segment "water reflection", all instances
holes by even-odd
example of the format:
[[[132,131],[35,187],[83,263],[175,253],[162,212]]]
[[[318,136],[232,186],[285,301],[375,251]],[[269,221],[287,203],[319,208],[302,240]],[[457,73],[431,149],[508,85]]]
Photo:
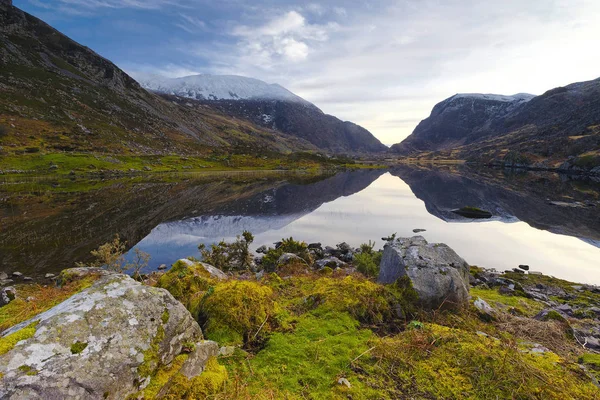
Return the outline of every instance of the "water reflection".
[[[198,256],[197,246],[235,237],[244,230],[251,230],[256,236],[254,248],[291,236],[302,240],[330,245],[345,241],[355,246],[372,239],[382,246],[381,237],[395,232],[401,236],[413,236],[413,229],[427,229],[423,234],[430,241],[447,243],[472,264],[503,270],[527,263],[532,269],[582,282],[600,283],[600,189],[597,183],[576,181],[553,174],[532,173],[509,175],[499,171],[445,168],[399,167],[388,171],[381,170],[346,172],[333,176],[308,177],[291,174],[211,174],[126,178],[115,180],[82,180],[20,181],[0,183],[0,270],[10,272],[18,270],[34,277],[73,266],[76,261],[87,261],[91,250],[108,241],[117,233],[129,243],[151,254],[151,269],[183,257]],[[475,206],[493,213],[490,220],[469,220],[451,211],[466,206]],[[564,206],[579,202],[577,207]]]
[[[548,196],[561,199],[564,191],[573,197],[573,187],[558,188],[564,183],[549,181],[540,183],[539,187],[527,180],[539,181],[539,176],[519,177],[517,184],[504,176],[468,175],[474,172],[400,168],[381,175],[349,174],[335,178],[353,187],[343,195],[333,189],[329,198],[316,196],[330,186],[333,179],[313,185],[266,191],[244,201],[228,204],[227,211],[159,225],[137,247],[154,255],[154,264],[169,263],[180,256],[198,256],[197,245],[232,238],[246,228],[256,236],[255,246],[272,243],[282,238],[291,236],[309,241],[332,245],[344,240],[355,246],[370,239],[382,244],[380,238],[394,232],[401,236],[410,236],[415,228],[427,229],[423,234],[430,241],[447,243],[473,264],[503,270],[527,263],[532,269],[582,282],[600,282],[600,250],[593,245],[600,236],[600,222],[593,208],[576,209],[548,205]],[[468,220],[450,211],[466,205],[478,206],[492,211],[496,216],[490,220]],[[351,185],[355,176],[375,180],[365,190],[357,191],[370,180],[361,180],[361,185]],[[583,192],[596,199],[594,190],[587,188]],[[306,201],[319,199],[306,208]],[[551,189],[538,190],[546,185]],[[575,235],[570,237],[556,233]]]

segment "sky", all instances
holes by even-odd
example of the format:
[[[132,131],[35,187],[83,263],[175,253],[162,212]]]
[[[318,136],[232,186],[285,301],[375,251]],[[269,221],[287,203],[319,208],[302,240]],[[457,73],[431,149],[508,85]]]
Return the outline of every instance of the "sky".
[[[457,93],[540,94],[554,87],[600,77],[600,54],[598,42],[600,35],[600,0],[373,0],[352,1],[238,0],[14,0],[14,5],[42,19],[70,37],[107,58],[132,75],[141,72],[177,77],[199,73],[243,75],[282,85],[330,114],[362,125],[387,145],[402,141],[431,110],[435,104]]]

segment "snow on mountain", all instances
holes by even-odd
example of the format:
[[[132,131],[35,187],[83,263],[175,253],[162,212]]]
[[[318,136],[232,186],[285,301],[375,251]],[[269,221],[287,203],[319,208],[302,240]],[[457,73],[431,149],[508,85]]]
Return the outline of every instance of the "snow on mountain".
[[[200,100],[249,100],[253,99],[270,100],[281,100],[299,103],[309,103],[278,84],[270,84],[253,78],[231,75],[212,75],[208,74],[194,75],[178,78],[166,78],[159,75],[137,74],[134,76],[143,88],[157,92]]]
[[[505,95],[489,94],[469,93],[460,93],[450,98],[452,99],[469,98],[481,100],[485,100],[505,102],[528,101],[537,96],[525,93],[520,93],[513,95],[509,96]]]

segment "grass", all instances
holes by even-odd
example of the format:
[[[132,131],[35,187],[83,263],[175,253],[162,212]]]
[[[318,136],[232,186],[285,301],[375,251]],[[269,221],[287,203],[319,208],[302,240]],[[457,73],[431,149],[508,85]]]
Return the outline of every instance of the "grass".
[[[92,285],[97,278],[96,276],[89,276],[79,280],[71,282],[62,287],[33,285],[20,285],[16,287],[17,291],[17,298],[6,305],[0,308],[0,332],[20,323],[28,320],[36,315],[45,311],[59,304],[70,297],[74,294]]]
[[[520,296],[509,296],[500,294],[497,289],[491,289],[471,288],[470,292],[473,299],[481,298],[494,308],[509,309],[514,309],[522,315],[533,316],[540,312],[545,307],[542,303]]]

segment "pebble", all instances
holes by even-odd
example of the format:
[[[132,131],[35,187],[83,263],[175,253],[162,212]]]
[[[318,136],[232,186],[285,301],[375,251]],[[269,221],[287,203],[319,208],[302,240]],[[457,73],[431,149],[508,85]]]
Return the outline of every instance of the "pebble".
[[[24,279],[23,277],[24,281],[33,281],[33,278],[29,277],[24,277]]]
[[[12,276],[15,277],[21,277],[23,274],[20,272],[16,272],[16,271],[12,273]]]
[[[529,265],[519,265],[518,268],[525,271],[529,271],[530,268]]]
[[[166,270],[167,268],[166,264],[161,264],[158,268],[158,270]]]
[[[345,378],[339,378],[338,380],[338,384],[343,385],[349,388],[351,388],[351,383]]]
[[[413,229],[413,233],[417,233],[426,232],[426,229]]]
[[[48,279],[54,278],[55,276],[55,274],[50,273],[46,273],[48,274],[45,274],[45,278]]]

